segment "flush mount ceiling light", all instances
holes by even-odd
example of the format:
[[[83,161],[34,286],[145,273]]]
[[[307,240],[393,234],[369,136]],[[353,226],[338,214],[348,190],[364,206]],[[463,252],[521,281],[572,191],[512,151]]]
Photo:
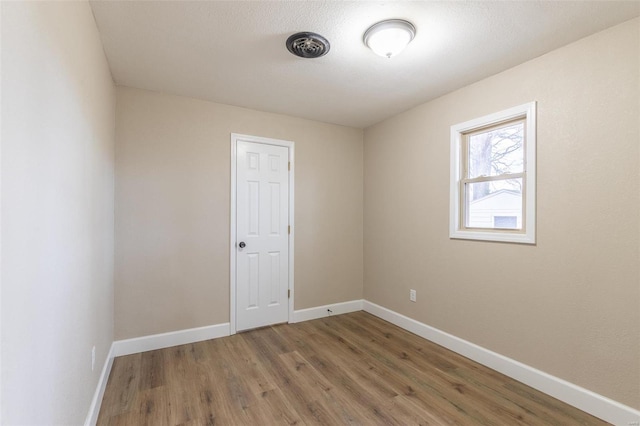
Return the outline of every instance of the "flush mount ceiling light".
[[[312,32],[300,32],[290,36],[286,42],[287,49],[294,55],[304,58],[317,58],[326,54],[330,49],[330,45],[327,39],[320,35]]]
[[[409,21],[398,19],[391,19],[376,23],[369,28],[364,34],[364,43],[375,53],[384,57],[390,58],[402,52],[407,45],[413,40],[416,31],[414,26]]]

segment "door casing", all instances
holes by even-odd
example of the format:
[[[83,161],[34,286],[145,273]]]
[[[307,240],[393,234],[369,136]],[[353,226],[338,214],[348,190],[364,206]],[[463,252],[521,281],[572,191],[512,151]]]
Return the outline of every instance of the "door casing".
[[[288,241],[289,260],[288,283],[289,292],[288,309],[288,322],[292,322],[293,318],[294,298],[294,234],[295,230],[294,221],[294,169],[294,142],[262,137],[232,133],[231,136],[231,180],[230,203],[230,243],[229,247],[230,259],[230,335],[236,334],[236,265],[237,251],[236,247],[237,241],[236,229],[237,215],[236,183],[237,158],[236,151],[238,141],[244,141],[254,143],[288,147],[288,160],[290,165],[289,176],[289,213],[288,211],[290,231]]]

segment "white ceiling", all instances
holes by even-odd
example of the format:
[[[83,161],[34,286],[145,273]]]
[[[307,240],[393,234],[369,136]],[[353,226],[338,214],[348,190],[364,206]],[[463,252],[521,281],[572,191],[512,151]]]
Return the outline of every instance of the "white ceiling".
[[[486,1],[463,2],[435,1],[414,2],[398,1],[112,1],[96,0],[91,3],[113,76],[117,84],[203,99],[216,102],[363,128],[424,102],[521,63],[588,35],[640,15],[640,1],[528,1],[524,2]],[[390,17],[410,20],[417,28],[416,37],[403,53],[391,60],[376,56],[362,42],[363,32],[374,23]],[[288,52],[284,44],[289,35],[300,31],[315,31],[330,40],[331,48],[326,56],[315,59],[299,59]]]

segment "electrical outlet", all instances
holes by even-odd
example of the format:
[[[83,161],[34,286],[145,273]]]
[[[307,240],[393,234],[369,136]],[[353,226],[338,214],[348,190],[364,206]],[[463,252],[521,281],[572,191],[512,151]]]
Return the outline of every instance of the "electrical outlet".
[[[410,295],[409,297],[411,302],[416,302],[416,290],[412,289],[410,289]]]
[[[95,368],[95,356],[96,348],[94,345],[91,352],[91,368],[93,372]]]

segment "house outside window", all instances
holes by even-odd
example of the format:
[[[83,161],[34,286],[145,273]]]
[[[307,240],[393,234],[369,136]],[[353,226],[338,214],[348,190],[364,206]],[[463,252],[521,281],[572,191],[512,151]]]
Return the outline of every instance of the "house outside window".
[[[451,130],[450,234],[450,238],[523,243],[535,244],[535,172],[536,164],[535,151],[536,141],[535,110],[537,105],[533,102],[453,126]]]
[[[494,228],[513,229],[517,229],[521,227],[520,223],[522,219],[517,216],[493,216],[493,222]]]

